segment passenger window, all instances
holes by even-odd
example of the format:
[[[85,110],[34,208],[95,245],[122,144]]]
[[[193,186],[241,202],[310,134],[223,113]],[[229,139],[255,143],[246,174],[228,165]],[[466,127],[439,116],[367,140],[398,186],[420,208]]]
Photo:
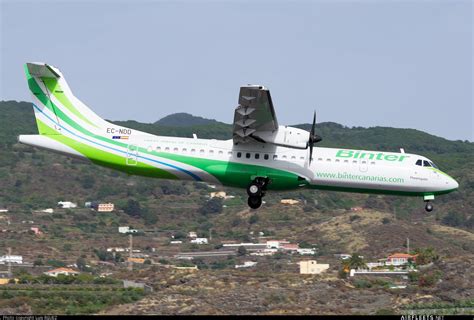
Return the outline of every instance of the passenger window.
[[[173,152],[174,150],[174,152],[178,152],[178,148],[174,148]]]
[[[336,162],[340,162],[340,160],[338,159],[335,160]]]
[[[259,159],[259,153],[256,153],[255,155],[255,159]]]
[[[228,151],[228,155],[231,156],[232,154],[232,152],[230,151]]]
[[[318,158],[318,161],[323,161],[323,159],[322,158]]]
[[[191,149],[191,154],[194,154],[196,150],[195,149]]]
[[[292,156],[291,159],[296,159],[296,157],[294,156]]]
[[[426,167],[431,167],[431,166],[428,161],[424,160],[423,162],[423,166]]]
[[[375,165],[375,162],[373,161],[370,163],[373,165]]]
[[[165,151],[169,151],[170,150],[168,146],[167,148],[166,146]]]
[[[241,158],[242,153],[241,152],[237,152],[237,157],[240,158]]]
[[[285,159],[288,157],[285,155],[283,155],[282,158]]]
[[[246,153],[246,157],[248,160],[251,156],[251,154],[250,153]]]
[[[218,153],[219,155],[223,155],[223,151],[219,151]]]
[[[186,147],[185,149],[184,147],[182,150],[182,153],[186,153],[187,151]]]
[[[331,159],[329,158],[325,159],[329,162],[331,162]]]
[[[265,154],[264,157],[265,160],[268,160],[269,159],[269,155],[267,154]]]
[[[211,155],[214,154],[214,150],[209,150],[209,152]]]
[[[278,156],[277,155],[273,155],[273,160],[279,159],[278,158]]]
[[[304,160],[304,157],[302,156],[301,155],[300,160]]]
[[[203,150],[202,148],[200,151],[200,154],[204,154],[205,152],[204,148]]]
[[[159,146],[157,146],[156,149],[157,151],[161,151],[161,147]]]
[[[344,160],[344,163],[348,163],[349,162],[346,158],[346,160]]]
[[[416,165],[421,166],[422,166],[422,160],[420,159],[416,161]]]

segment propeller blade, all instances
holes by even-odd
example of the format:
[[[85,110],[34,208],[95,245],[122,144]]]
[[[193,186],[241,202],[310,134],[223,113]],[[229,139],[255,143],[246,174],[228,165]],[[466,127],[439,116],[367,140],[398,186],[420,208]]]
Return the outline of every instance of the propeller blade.
[[[323,139],[319,136],[315,134],[316,118],[316,111],[314,111],[312,127],[311,128],[309,139],[307,145],[310,149],[309,156],[309,164],[311,164],[313,151],[314,144],[322,140]]]

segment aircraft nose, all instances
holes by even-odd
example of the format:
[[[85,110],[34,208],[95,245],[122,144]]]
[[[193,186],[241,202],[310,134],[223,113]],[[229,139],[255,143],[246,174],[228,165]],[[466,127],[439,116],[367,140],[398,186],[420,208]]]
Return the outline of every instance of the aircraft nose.
[[[451,188],[454,189],[458,189],[459,185],[457,181],[455,179],[451,178],[451,182],[450,185],[451,183]]]

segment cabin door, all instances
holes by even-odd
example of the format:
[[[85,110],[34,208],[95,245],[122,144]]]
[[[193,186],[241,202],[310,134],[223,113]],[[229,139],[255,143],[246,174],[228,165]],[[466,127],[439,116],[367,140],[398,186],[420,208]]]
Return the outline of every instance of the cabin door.
[[[137,146],[133,144],[129,144],[127,149],[126,164],[132,166],[137,165],[138,159],[138,148]]]
[[[367,172],[368,170],[368,160],[366,159],[359,159],[359,170],[362,172]]]

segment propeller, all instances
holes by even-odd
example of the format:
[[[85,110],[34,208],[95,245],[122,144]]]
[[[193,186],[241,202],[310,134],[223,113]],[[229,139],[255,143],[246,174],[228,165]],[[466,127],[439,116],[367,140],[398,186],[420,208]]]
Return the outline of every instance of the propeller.
[[[316,116],[316,110],[314,113],[312,126],[311,129],[308,142],[307,143],[307,149],[309,146],[310,150],[309,159],[309,164],[311,164],[312,158],[313,149],[314,145],[315,144],[321,141],[322,139],[320,136],[315,134]]]

